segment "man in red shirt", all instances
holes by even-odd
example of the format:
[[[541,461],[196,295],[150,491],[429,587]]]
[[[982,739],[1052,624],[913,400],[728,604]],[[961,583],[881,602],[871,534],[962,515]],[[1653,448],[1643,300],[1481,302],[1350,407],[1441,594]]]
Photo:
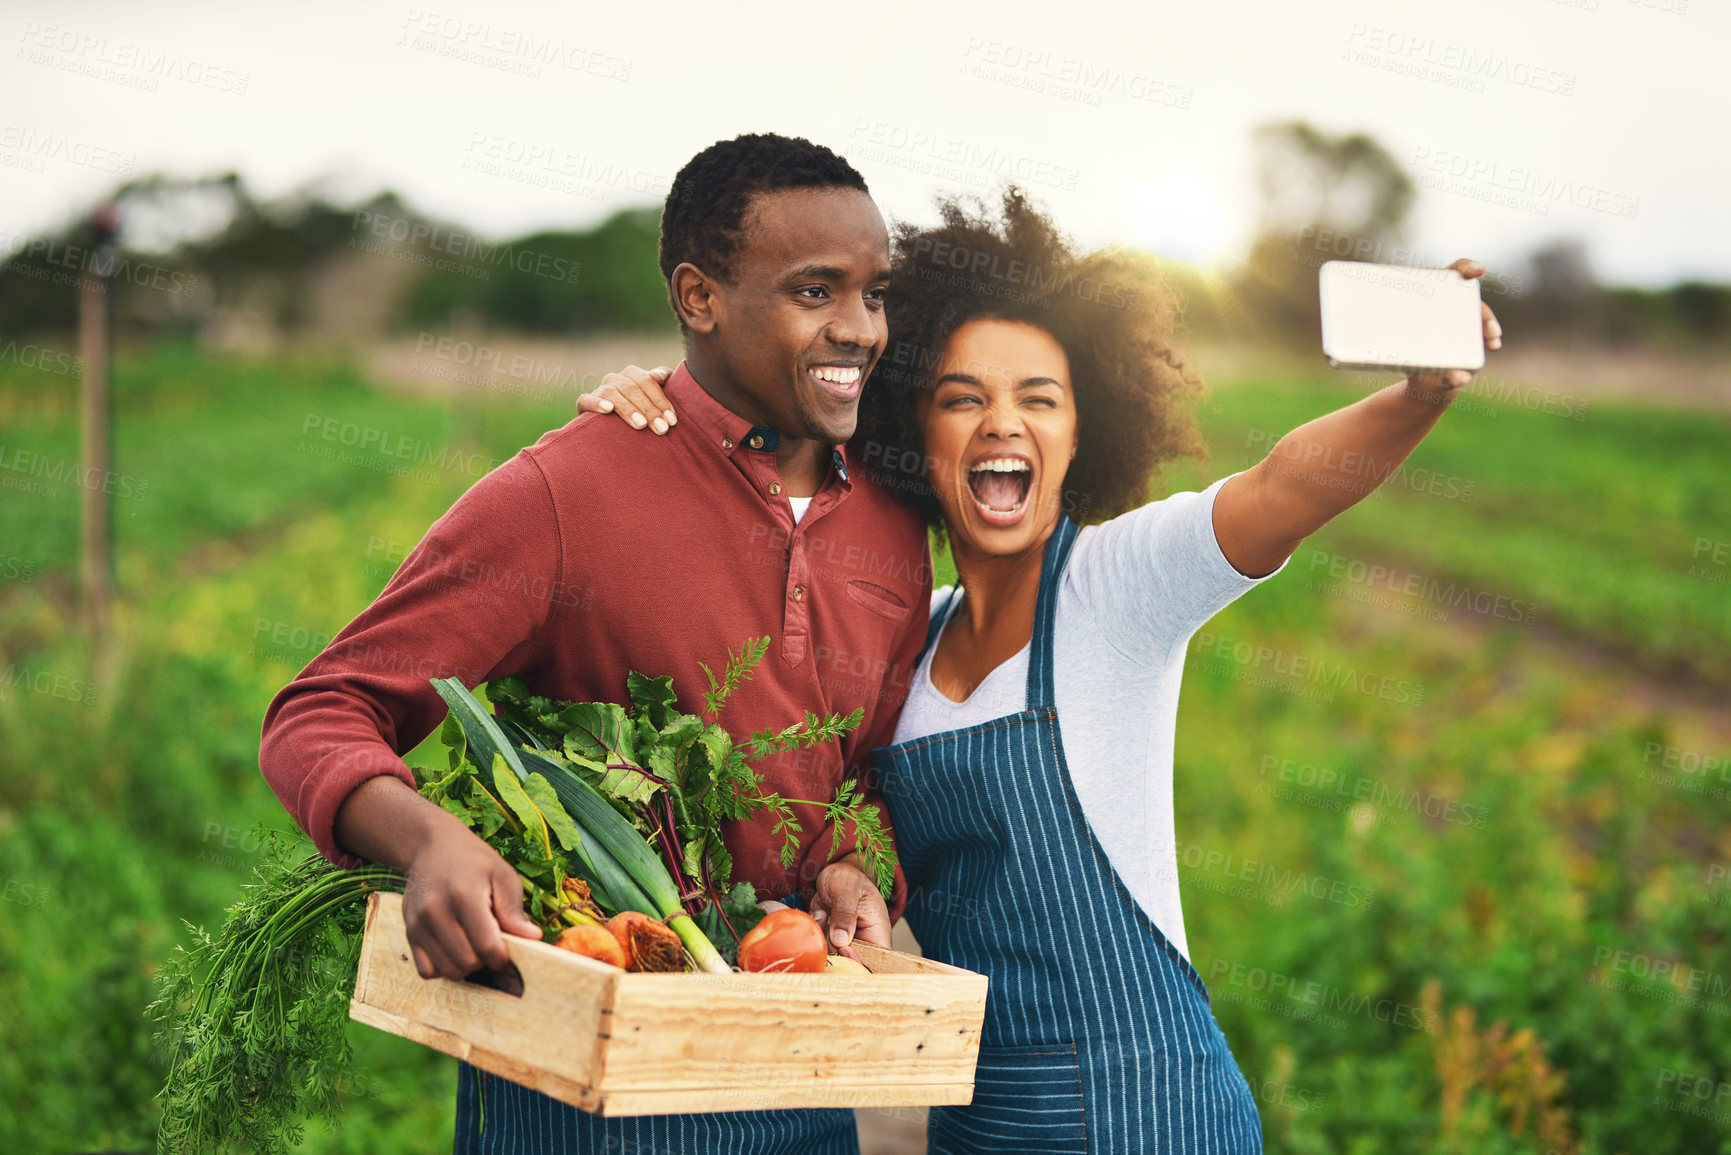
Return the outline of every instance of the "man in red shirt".
[[[383,591],[270,705],[259,756],[269,785],[326,856],[339,863],[383,862],[409,875],[403,913],[419,972],[453,979],[507,961],[501,932],[538,937],[521,910],[520,882],[508,864],[457,819],[419,796],[400,756],[429,734],[446,712],[428,679],[455,675],[468,685],[515,673],[536,693],[560,699],[623,700],[628,671],[673,675],[691,711],[703,661],[715,666],[749,637],[770,637],[768,653],[721,718],[736,735],[787,724],[805,715],[865,711],[862,725],[839,742],[761,762],[767,791],[826,800],[847,776],[868,780],[870,750],[889,741],[925,631],[932,572],[923,528],[912,510],[850,468],[843,446],[854,430],[859,391],[888,340],[882,302],[889,272],[888,232],[858,173],[826,148],[778,136],[745,136],[709,147],[680,170],[663,209],[660,265],[685,336],[686,359],[665,386],[682,419],[665,437],[641,437],[613,418],[590,414],[546,435],[477,483],[430,530]],[[782,1111],[601,1119],[462,1067],[456,1150],[619,1151],[628,1139],[655,1151],[857,1152],[857,1136],[848,1111]],[[823,911],[838,945],[855,935],[885,945],[906,893],[899,871],[887,906],[844,842],[834,862],[821,808],[806,808],[796,865],[785,870],[769,829],[741,822],[725,832],[737,875],[770,899],[796,893]]]

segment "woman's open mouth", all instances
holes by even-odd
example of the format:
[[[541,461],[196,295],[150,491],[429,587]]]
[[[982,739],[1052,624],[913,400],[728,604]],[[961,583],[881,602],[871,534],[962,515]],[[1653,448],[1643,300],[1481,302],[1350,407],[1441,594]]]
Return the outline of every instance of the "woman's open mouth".
[[[848,402],[857,398],[860,393],[864,375],[862,365],[824,364],[815,366],[807,370],[809,376],[821,391],[840,401]]]
[[[1016,525],[1025,514],[1033,480],[1031,462],[1024,456],[997,456],[977,461],[968,472],[968,485],[980,516],[991,525],[1005,527]]]

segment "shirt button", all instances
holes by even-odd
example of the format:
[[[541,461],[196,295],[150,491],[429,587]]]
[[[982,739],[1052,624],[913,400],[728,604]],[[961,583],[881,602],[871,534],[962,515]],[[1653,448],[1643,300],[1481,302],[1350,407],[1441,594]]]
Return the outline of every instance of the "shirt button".
[[[723,438],[721,442],[721,447],[725,450],[731,450],[734,446],[734,444],[730,438]]]
[[[762,435],[754,435],[749,440],[748,444],[754,449],[762,449],[764,442]]]
[[[791,592],[792,599],[797,602],[802,601],[804,592],[802,586],[796,585]]]
[[[769,492],[773,495],[779,495],[782,490],[781,484],[776,482],[772,482],[769,487]]]

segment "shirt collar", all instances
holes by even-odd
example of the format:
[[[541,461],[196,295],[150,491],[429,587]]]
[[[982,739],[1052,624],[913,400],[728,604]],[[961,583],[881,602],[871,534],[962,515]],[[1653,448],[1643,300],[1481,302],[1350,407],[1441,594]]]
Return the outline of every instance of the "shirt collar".
[[[682,360],[663,388],[682,422],[690,421],[704,440],[730,458],[740,451],[773,454],[779,446],[780,432],[766,426],[756,426],[716,401],[694,378]],[[842,484],[851,486],[849,470],[842,446],[832,446],[831,462],[835,475]]]

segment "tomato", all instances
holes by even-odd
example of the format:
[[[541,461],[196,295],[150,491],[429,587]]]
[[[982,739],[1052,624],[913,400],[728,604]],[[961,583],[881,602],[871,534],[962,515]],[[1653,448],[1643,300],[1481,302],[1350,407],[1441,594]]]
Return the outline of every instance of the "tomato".
[[[792,909],[771,911],[742,938],[738,952],[739,967],[748,972],[809,973],[823,971],[828,949],[822,929],[806,912]]]

